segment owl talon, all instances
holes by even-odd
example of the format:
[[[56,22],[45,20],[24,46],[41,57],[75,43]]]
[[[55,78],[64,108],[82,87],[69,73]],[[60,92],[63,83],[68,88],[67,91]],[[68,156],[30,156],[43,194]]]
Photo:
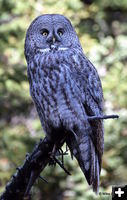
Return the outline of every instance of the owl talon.
[[[55,156],[56,152],[56,145],[55,143],[52,150],[53,151],[49,153],[51,159]]]
[[[66,151],[64,152],[61,147],[59,150],[59,155],[61,155],[61,161],[64,166],[64,155],[68,155],[68,151],[67,153],[68,150],[64,150]]]
[[[53,151],[49,153],[50,158],[49,165],[57,166],[56,165],[56,163],[53,158],[56,154],[57,153],[56,150],[56,145],[55,143],[52,150]]]
[[[52,155],[50,158],[49,164],[48,162],[49,166],[51,165],[52,166],[56,166],[56,162],[54,160]]]

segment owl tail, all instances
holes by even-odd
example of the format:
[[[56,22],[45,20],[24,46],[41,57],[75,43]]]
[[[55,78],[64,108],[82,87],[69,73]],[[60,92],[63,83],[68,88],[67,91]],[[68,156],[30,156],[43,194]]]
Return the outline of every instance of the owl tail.
[[[78,162],[80,167],[84,174],[86,178],[89,185],[92,185],[93,191],[97,194],[99,190],[99,184],[100,170],[101,168],[99,162],[98,156],[96,152],[95,147],[90,136],[91,135],[85,134],[87,135],[82,134],[78,135],[73,132],[73,134],[70,134],[68,138],[67,139],[67,144],[70,150],[72,155],[74,155]]]

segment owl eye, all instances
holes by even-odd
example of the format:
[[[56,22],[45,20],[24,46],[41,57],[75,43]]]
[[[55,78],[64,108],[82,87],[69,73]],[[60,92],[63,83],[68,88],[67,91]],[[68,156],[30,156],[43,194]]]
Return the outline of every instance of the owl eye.
[[[41,35],[44,36],[48,36],[49,32],[48,30],[44,29],[45,30],[41,30]]]
[[[63,34],[63,30],[59,29],[61,30],[57,30],[59,31],[57,32],[59,36],[62,36]]]

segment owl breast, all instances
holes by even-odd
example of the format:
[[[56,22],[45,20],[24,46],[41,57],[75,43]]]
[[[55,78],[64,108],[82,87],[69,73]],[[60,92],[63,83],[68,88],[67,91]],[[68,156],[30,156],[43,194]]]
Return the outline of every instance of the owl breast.
[[[84,118],[84,110],[82,107],[82,102],[80,89],[77,86],[71,74],[70,68],[71,67],[66,64],[66,60],[62,59],[62,62],[58,63],[53,60],[50,58],[46,66],[46,61],[41,63],[41,62],[38,63],[33,65],[33,70],[31,65],[31,67],[29,67],[28,71],[30,79],[30,89],[31,95],[34,101],[37,108],[37,111],[41,111],[40,118],[41,122],[44,121],[46,122],[44,123],[49,125],[47,126],[58,127],[63,126],[70,130],[71,129],[72,129],[75,124],[76,121],[79,126],[80,126]]]

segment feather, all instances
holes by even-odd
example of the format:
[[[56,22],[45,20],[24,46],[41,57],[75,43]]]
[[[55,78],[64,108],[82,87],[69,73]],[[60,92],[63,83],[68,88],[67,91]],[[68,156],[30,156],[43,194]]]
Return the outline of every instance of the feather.
[[[101,166],[99,164],[97,151],[96,150],[91,137],[90,134],[91,134],[91,130],[90,126],[88,129],[89,124],[87,121],[87,128],[85,129],[80,130],[78,129],[75,133],[73,129],[72,133],[68,133],[67,144],[71,152],[77,160],[81,169],[83,172],[89,185],[92,185],[93,191],[96,193],[98,193],[99,189],[99,185],[100,169]]]

